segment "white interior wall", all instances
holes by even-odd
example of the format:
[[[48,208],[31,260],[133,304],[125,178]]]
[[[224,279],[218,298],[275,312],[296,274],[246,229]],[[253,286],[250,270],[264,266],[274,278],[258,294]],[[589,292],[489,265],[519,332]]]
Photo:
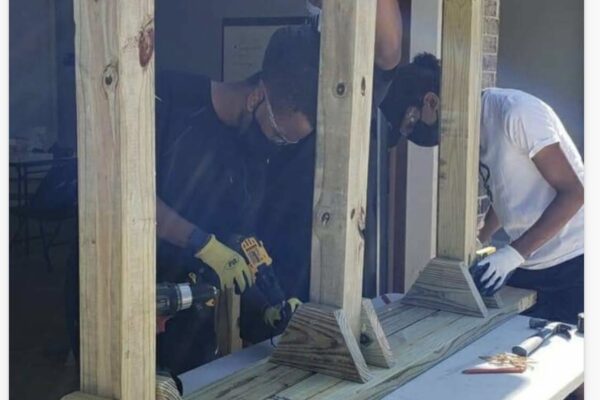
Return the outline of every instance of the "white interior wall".
[[[409,142],[407,168],[406,239],[405,262],[405,291],[413,284],[419,273],[425,266],[429,260],[435,256],[436,238],[437,192],[437,174],[438,148],[422,148]],[[411,18],[411,37],[410,50],[411,60],[416,55],[422,52],[428,52],[440,57],[441,51],[441,34],[442,0],[420,0],[412,1]]]
[[[157,70],[166,69],[171,69],[204,74],[215,80],[221,80],[222,48],[222,18],[275,17],[294,17],[306,15],[305,0],[205,0],[201,1],[193,0],[156,0],[156,40],[157,52],[161,53],[157,60]]]

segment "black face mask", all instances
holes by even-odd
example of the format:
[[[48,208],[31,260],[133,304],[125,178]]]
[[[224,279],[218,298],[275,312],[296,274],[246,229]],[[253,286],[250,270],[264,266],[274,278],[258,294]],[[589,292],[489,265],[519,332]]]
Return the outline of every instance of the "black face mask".
[[[431,147],[435,146],[439,144],[439,123],[437,122],[433,125],[429,125],[419,120],[415,125],[412,131],[408,136],[407,139],[419,146],[426,147]]]
[[[252,116],[252,120],[248,126],[241,131],[242,141],[247,153],[253,157],[260,158],[268,158],[270,157],[280,150],[281,146],[279,146],[267,138],[267,137],[263,132],[256,118],[256,112],[258,106],[254,110]]]

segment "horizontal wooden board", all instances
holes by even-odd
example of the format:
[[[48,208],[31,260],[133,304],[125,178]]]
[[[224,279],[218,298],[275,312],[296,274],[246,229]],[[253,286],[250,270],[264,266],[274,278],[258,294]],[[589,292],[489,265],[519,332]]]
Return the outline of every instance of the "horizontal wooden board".
[[[373,377],[369,382],[362,384],[322,375],[305,372],[288,367],[279,366],[263,361],[256,364],[185,397],[185,399],[203,400],[218,399],[262,399],[279,400],[324,399],[342,400],[359,399],[376,399],[384,396],[474,341],[511,317],[531,307],[535,302],[535,292],[506,287],[502,294],[504,305],[501,309],[491,309],[488,318],[480,318],[392,303],[377,311],[383,326],[393,326],[393,332],[386,334],[393,352],[395,365],[389,369],[371,367]],[[397,330],[404,318],[407,325]],[[402,318],[395,317],[403,314]]]
[[[62,397],[61,400],[111,400],[104,397],[101,397],[88,394],[81,392],[75,392],[70,394],[69,394]]]

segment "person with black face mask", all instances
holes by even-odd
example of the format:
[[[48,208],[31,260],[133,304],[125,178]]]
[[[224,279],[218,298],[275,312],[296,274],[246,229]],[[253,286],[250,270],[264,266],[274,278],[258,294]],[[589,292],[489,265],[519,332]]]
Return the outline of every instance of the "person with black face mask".
[[[387,94],[380,107],[385,117],[390,124],[391,144],[396,144],[402,136],[417,145],[424,147],[432,147],[439,144],[439,124],[437,114],[437,107],[439,100],[433,93],[439,93],[440,87],[440,66],[435,57],[417,56],[412,63],[400,66],[396,70],[396,75]]]
[[[547,319],[576,323],[578,313],[583,312],[584,232],[584,168],[582,158],[558,116],[550,106],[532,95],[518,90],[501,88],[488,88],[481,92],[480,171],[483,185],[489,193],[491,204],[477,236],[481,243],[487,243],[496,231],[503,227],[510,241],[493,254],[483,259],[470,269],[476,286],[483,295],[491,296],[506,284],[537,291],[537,303],[525,314]],[[440,63],[432,54],[420,54],[410,65],[398,69],[396,79],[382,107],[396,134],[421,145],[435,145],[439,142],[440,76]]]

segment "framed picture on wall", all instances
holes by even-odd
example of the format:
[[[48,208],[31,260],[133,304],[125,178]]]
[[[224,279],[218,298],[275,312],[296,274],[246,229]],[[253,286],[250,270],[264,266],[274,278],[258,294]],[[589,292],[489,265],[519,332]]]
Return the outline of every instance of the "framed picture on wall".
[[[309,17],[285,17],[281,18],[224,18],[222,26],[223,31],[222,64],[222,81],[229,81],[243,80],[260,70],[265,49],[272,34],[279,28],[283,26],[307,24],[309,21]]]

